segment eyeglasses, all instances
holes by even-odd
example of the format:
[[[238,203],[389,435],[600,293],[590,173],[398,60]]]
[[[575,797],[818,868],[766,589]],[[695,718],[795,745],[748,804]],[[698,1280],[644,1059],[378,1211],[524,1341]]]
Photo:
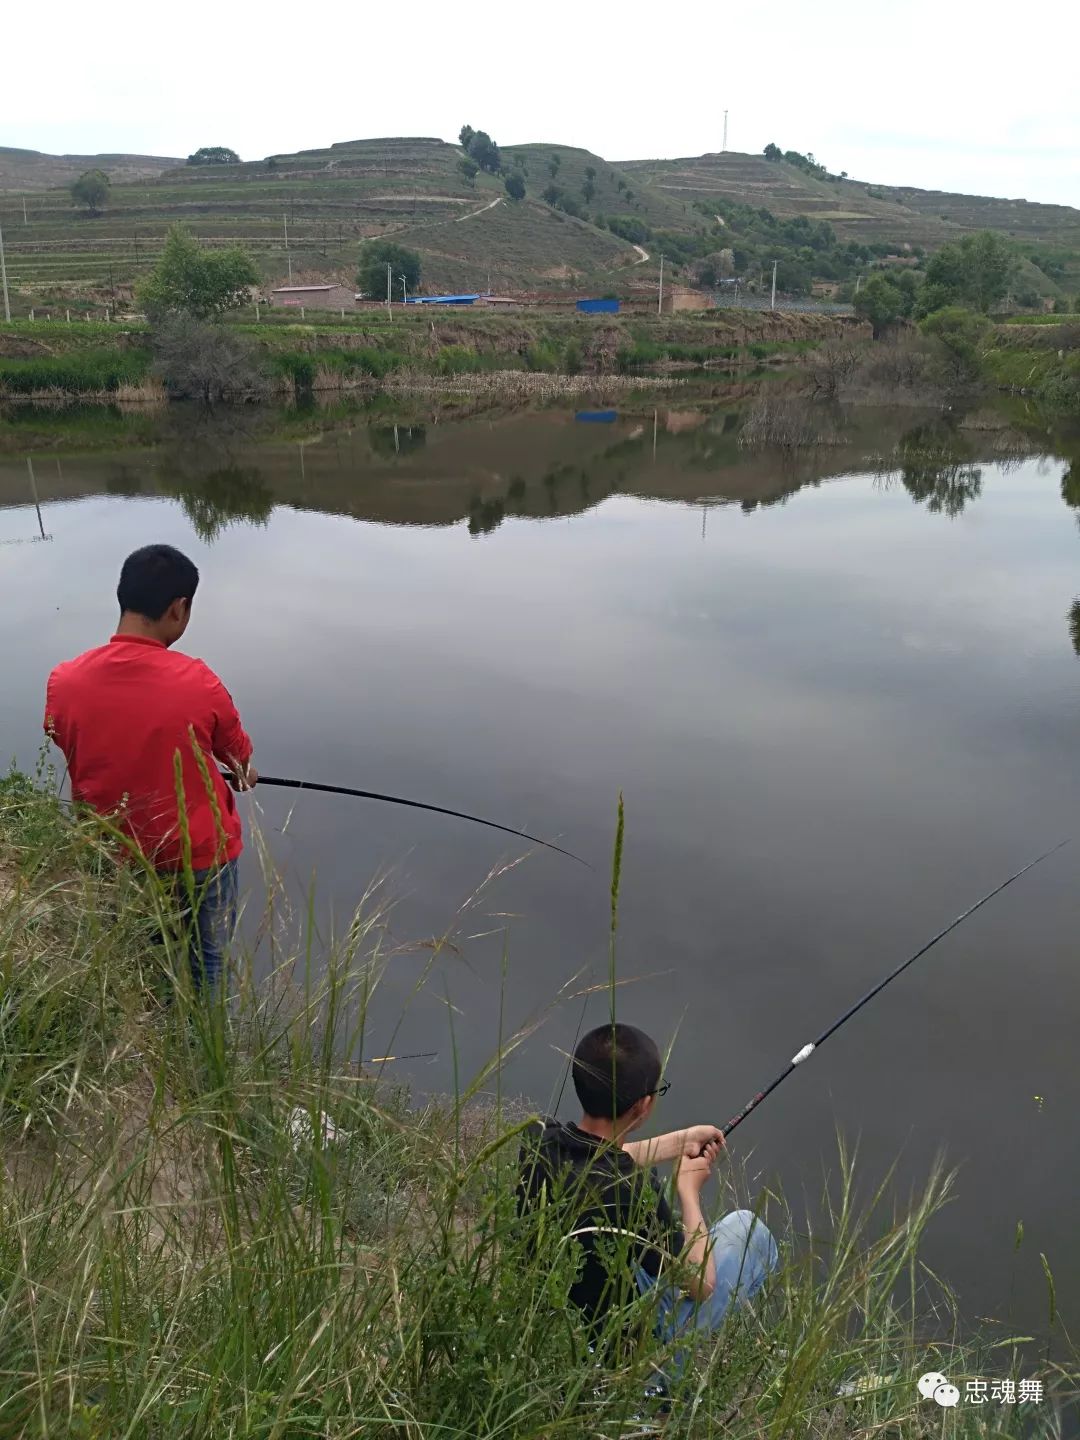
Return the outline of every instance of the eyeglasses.
[[[671,1085],[671,1081],[663,1081],[657,1088],[647,1093],[650,1096],[661,1098],[669,1092]]]

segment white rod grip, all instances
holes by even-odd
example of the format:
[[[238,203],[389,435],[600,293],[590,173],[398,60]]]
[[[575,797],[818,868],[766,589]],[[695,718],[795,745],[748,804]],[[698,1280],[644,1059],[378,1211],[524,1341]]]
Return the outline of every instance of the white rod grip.
[[[797,1066],[806,1060],[814,1051],[815,1047],[814,1043],[808,1043],[792,1058],[791,1063],[793,1066]]]

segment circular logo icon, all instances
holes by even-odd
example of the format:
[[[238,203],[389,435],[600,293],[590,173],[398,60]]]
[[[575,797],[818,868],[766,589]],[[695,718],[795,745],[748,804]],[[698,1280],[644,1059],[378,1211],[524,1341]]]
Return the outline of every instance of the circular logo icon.
[[[960,1397],[959,1389],[953,1384],[946,1382],[936,1388],[933,1394],[933,1398],[941,1407],[952,1407],[958,1405]]]
[[[920,1377],[917,1383],[920,1395],[925,1399],[933,1399],[938,1388],[948,1383],[946,1375],[936,1372],[929,1372]]]

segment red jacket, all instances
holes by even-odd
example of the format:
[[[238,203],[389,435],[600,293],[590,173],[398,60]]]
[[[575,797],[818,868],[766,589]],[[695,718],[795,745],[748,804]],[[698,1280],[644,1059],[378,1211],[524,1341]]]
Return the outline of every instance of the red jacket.
[[[242,849],[241,824],[232,792],[213,761],[246,766],[253,749],[229,692],[204,662],[168,649],[159,640],[118,634],[109,642],[55,668],[48,681],[45,726],[67,758],[73,798],[116,820],[155,865],[163,869],[180,868],[183,858],[173,756],[179,751],[193,869],[207,869],[237,857]],[[209,769],[214,794],[212,802],[192,747],[192,733]]]

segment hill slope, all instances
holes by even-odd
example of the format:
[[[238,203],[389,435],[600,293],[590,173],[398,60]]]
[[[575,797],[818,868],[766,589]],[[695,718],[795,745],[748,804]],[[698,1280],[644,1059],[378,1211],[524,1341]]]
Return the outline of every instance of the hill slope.
[[[602,291],[621,279],[654,277],[657,257],[650,232],[698,235],[723,246],[723,211],[734,202],[829,223],[844,241],[931,248],[972,229],[998,228],[1027,246],[1047,248],[1061,263],[1060,286],[1080,288],[1080,211],[1019,201],[955,195],[815,176],[789,163],[733,153],[613,163],[578,147],[537,143],[503,146],[504,167],[520,169],[529,193],[521,204],[508,200],[501,178],[481,173],[469,181],[459,168],[463,152],[442,140],[422,137],[346,141],[328,147],[228,166],[192,167],[168,158],[141,156],[47,156],[29,151],[0,150],[0,221],[4,227],[13,285],[41,299],[131,284],[155,262],[169,224],[182,219],[208,244],[244,243],[270,281],[337,278],[352,282],[360,241],[386,235],[421,251],[426,289],[550,289],[566,283]],[[101,165],[115,181],[105,214],[92,218],[73,204],[65,185],[90,164]],[[554,209],[541,198],[551,184],[577,217]]]
[[[156,176],[170,168],[183,165],[184,161],[177,158],[129,154],[71,155],[52,155],[35,151],[0,146],[0,190],[35,191],[69,184],[89,169],[100,168],[110,175],[114,182],[125,182]]]

